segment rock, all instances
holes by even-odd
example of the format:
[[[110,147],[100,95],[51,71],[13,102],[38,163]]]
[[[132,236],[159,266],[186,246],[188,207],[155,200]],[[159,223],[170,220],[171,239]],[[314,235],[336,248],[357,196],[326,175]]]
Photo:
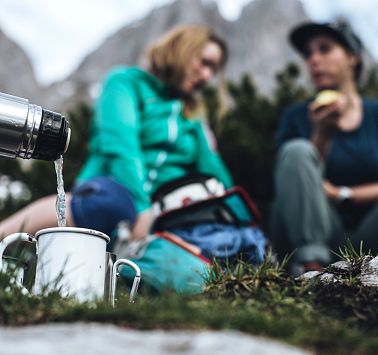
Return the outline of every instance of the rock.
[[[332,283],[336,281],[336,278],[334,274],[333,273],[325,272],[319,276],[320,283],[327,284]]]
[[[70,324],[54,324],[38,325],[15,328],[0,328],[0,353],[10,355],[22,354],[27,355],[61,355],[65,354],[80,355],[127,354],[136,354],[141,355],[158,354],[215,355],[224,355],[237,352],[238,355],[249,354],[274,355],[302,355],[310,353],[301,349],[280,342],[265,338],[247,335],[236,331],[167,331],[160,330],[143,331],[128,329],[106,324],[95,324],[74,323]]]
[[[309,280],[315,277],[320,275],[321,274],[323,273],[319,271],[309,271],[299,276],[297,279],[302,279]]]
[[[308,272],[300,276],[298,279],[313,280],[318,280],[322,284],[326,285],[331,283],[350,284],[350,273],[353,272],[353,277],[355,277],[356,282],[360,282],[363,286],[372,287],[378,287],[378,256],[374,258],[370,256],[366,256],[362,262],[359,270],[357,266],[352,265],[352,263],[347,261],[339,261],[328,266],[325,272],[313,271]]]
[[[330,265],[329,265],[328,269],[329,271],[338,272],[348,272],[351,270],[352,266],[350,262],[346,261],[339,261]]]
[[[378,287],[378,256],[376,256],[376,257],[366,262],[364,261],[361,267],[361,274],[359,279],[364,286],[374,287]]]
[[[371,255],[368,255],[364,257],[362,262],[361,265],[361,269],[365,269],[367,268],[369,263],[373,258]]]

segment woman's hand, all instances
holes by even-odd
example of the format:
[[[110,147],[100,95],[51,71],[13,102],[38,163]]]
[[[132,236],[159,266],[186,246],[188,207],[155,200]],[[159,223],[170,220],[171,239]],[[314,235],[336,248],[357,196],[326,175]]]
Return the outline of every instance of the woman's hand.
[[[323,184],[324,191],[328,199],[336,201],[339,197],[339,188],[331,183],[330,181],[324,179]]]
[[[309,111],[310,119],[312,123],[312,135],[311,140],[315,146],[318,150],[323,159],[328,153],[331,139],[334,134],[339,128],[339,122],[340,118],[345,111],[347,106],[347,101],[345,95],[340,94],[334,103],[324,106],[319,107],[314,102],[309,105]]]
[[[331,135],[337,130],[338,126],[338,121],[342,113],[343,107],[342,100],[340,97],[335,103],[325,106],[318,107],[313,103],[309,104],[310,117],[314,130],[321,132],[326,135]]]
[[[149,232],[153,221],[153,215],[151,209],[148,209],[139,214],[132,230],[131,240],[136,240],[141,239],[148,235]]]
[[[378,183],[370,183],[368,184],[360,185],[351,187],[349,186],[350,191],[351,195],[349,199],[353,201],[356,204],[369,204],[374,203],[378,201]],[[333,184],[327,180],[323,180],[323,185],[324,191],[326,195],[330,200],[339,201],[341,197],[340,192],[341,186],[337,186]]]

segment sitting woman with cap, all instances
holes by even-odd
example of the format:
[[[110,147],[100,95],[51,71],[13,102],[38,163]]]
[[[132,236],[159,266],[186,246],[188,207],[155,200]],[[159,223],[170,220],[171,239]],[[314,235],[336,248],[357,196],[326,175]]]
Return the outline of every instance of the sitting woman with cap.
[[[296,27],[290,34],[291,43],[304,59],[317,94],[314,99],[293,105],[286,110],[280,120],[277,135],[278,151],[275,179],[276,194],[272,218],[272,234],[278,251],[283,254],[296,249],[292,262],[292,273],[297,274],[310,270],[320,269],[332,261],[332,250],[337,251],[339,246],[345,244],[347,235],[357,249],[362,241],[365,248],[378,251],[378,155],[378,101],[359,96],[357,86],[362,67],[362,43],[345,23],[316,24],[308,23]]]

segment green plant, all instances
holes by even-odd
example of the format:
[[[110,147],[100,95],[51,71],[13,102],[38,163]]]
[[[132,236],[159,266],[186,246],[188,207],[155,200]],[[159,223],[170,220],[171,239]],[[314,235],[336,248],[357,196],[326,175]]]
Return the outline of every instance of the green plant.
[[[240,259],[235,266],[228,265],[224,268],[214,260],[213,266],[209,271],[206,281],[205,293],[213,297],[233,297],[256,298],[279,302],[281,300],[286,297],[294,296],[302,292],[302,283],[296,281],[290,276],[286,274],[285,269],[289,257],[285,257],[281,263],[274,260],[270,249],[263,263],[259,266],[255,266],[247,263]]]
[[[348,238],[345,245],[341,247],[339,247],[339,252],[332,252],[336,255],[342,260],[349,262],[353,266],[360,266],[365,258],[367,256],[371,256],[371,252],[369,249],[366,253],[363,248],[363,241],[360,242],[359,250],[356,250],[352,243],[350,239]]]

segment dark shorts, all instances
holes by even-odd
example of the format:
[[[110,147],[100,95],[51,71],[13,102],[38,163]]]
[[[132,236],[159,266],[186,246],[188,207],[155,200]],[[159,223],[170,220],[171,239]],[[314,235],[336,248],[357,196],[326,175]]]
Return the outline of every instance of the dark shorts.
[[[107,177],[97,177],[86,181],[78,183],[74,188],[72,192],[71,209],[74,222],[77,227],[88,228],[100,231],[110,236],[117,226],[120,221],[126,221],[132,226],[135,222],[137,214],[134,202],[130,192],[125,187],[118,183],[114,179]]]

